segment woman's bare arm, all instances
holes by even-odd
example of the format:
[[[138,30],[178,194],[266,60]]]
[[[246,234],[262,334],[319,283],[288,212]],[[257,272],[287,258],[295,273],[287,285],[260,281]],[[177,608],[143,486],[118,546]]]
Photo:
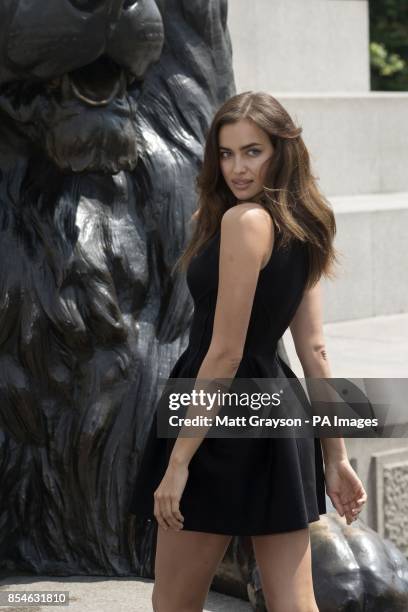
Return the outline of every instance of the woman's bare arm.
[[[221,223],[221,234],[218,289],[211,342],[197,375],[197,380],[232,379],[236,373],[242,358],[259,273],[270,248],[273,225],[268,214],[254,203],[242,203],[228,210],[223,216]],[[204,438],[204,434],[193,437],[178,437],[172,450],[169,464],[188,464]],[[199,428],[193,428],[198,434]],[[191,415],[189,410],[186,417]]]
[[[314,287],[306,291],[291,323],[290,328],[297,354],[301,363],[305,378],[332,378],[323,331],[323,317],[320,281]],[[325,463],[347,459],[347,452],[343,438],[327,438],[320,438]]]

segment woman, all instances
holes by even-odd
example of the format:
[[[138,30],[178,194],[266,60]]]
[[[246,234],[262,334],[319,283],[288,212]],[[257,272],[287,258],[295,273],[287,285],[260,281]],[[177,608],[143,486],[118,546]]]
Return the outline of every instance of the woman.
[[[332,210],[319,192],[310,170],[309,157],[299,129],[278,101],[266,93],[245,92],[228,100],[216,114],[208,133],[202,170],[198,179],[199,201],[192,238],[178,263],[185,271],[195,307],[188,346],[170,373],[170,378],[220,379],[295,377],[277,353],[277,343],[289,325],[306,378],[331,378],[323,337],[319,277],[331,274],[335,259],[333,244],[335,225]],[[131,509],[141,520],[158,520],[153,607],[156,612],[201,612],[214,574],[233,535],[251,535],[268,610],[276,612],[317,612],[312,581],[309,524],[325,512],[325,488],[339,514],[350,524],[358,516],[367,497],[361,482],[349,463],[343,438],[299,438],[217,439],[201,436],[168,440],[157,437],[155,415],[136,483]]]

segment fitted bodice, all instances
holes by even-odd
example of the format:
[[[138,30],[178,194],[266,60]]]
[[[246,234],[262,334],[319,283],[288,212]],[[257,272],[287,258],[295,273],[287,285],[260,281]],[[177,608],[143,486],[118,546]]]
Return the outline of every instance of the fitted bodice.
[[[297,240],[293,240],[288,247],[280,248],[274,247],[270,259],[259,274],[243,354],[243,360],[247,356],[268,356],[274,358],[278,341],[288,327],[302,298],[306,282],[308,269],[308,253],[306,245]],[[189,348],[194,347],[195,353],[203,356],[208,349],[211,340],[217,296],[219,271],[219,253],[221,232],[220,228],[190,262],[187,271],[187,283],[194,302],[194,315],[190,331]]]

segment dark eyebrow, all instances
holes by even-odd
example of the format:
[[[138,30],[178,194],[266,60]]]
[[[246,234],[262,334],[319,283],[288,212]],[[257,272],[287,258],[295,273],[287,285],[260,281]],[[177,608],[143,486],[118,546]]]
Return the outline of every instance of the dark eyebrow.
[[[262,146],[262,144],[260,143],[251,143],[242,147],[240,147],[240,150],[242,150],[255,146]],[[231,150],[226,147],[219,146],[221,147],[218,148],[226,150]]]

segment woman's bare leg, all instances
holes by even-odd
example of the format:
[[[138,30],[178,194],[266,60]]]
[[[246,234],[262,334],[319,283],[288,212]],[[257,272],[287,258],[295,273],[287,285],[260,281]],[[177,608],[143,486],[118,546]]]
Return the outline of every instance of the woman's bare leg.
[[[202,612],[210,586],[218,565],[222,560],[232,536],[226,535],[200,532],[185,530],[177,531],[170,529],[166,531],[159,524],[158,528],[155,564],[155,581],[152,598],[154,612]]]
[[[319,612],[314,595],[312,576],[310,539],[309,527],[301,530],[252,537],[255,556],[259,570],[263,592],[268,611],[269,612]]]

